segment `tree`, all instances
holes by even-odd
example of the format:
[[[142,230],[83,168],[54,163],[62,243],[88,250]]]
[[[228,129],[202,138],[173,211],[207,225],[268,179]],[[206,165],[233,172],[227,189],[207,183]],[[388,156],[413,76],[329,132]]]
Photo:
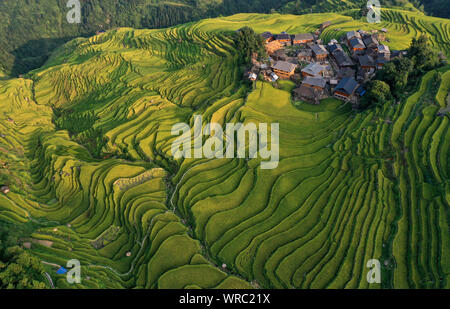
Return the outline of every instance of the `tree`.
[[[13,288],[24,289],[34,289],[41,288],[39,289],[47,288],[46,282],[42,281],[44,273],[44,269],[39,259],[30,255],[30,254],[23,249],[17,246],[6,248],[6,262],[0,261],[0,290],[5,288],[9,289]]]
[[[364,107],[368,107],[373,105],[380,106],[391,100],[392,98],[390,87],[387,83],[379,80],[374,80],[369,83],[368,90],[366,94],[361,101],[361,105]]]
[[[377,72],[375,79],[378,80],[383,81],[389,85],[392,93],[396,98],[400,98],[408,86],[415,85],[419,77],[425,72],[438,66],[440,59],[429,43],[426,35],[422,35],[418,38],[413,38],[410,47],[407,51],[407,56],[402,58],[398,58],[384,65],[383,69]]]
[[[17,288],[21,289],[32,288],[46,288],[48,287],[43,279],[44,271],[43,267],[39,259],[35,257],[17,245],[20,238],[26,236],[27,231],[27,227],[14,225],[0,220],[0,289],[11,288]]]
[[[390,86],[391,92],[396,98],[400,97],[408,83],[408,78],[414,67],[414,61],[408,58],[397,58],[393,61],[389,62],[384,66],[382,70],[378,71],[376,76],[376,80],[383,81]]]
[[[252,55],[255,53],[261,56],[264,54],[264,43],[263,39],[260,35],[256,34],[252,28],[248,27],[244,27],[239,30],[235,32],[234,39],[237,50],[241,53],[241,61],[246,64],[251,62]]]
[[[422,72],[432,69],[437,66],[439,62],[438,58],[437,53],[432,50],[431,46],[428,42],[428,38],[426,35],[422,35],[417,39],[413,38],[409,49],[408,50],[408,57],[414,61],[416,69]]]

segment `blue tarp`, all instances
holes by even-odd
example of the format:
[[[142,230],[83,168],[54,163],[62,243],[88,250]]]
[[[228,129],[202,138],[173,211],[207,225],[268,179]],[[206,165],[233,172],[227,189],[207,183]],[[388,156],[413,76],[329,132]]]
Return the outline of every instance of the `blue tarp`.
[[[62,267],[57,270],[57,274],[63,274],[67,273],[67,270],[64,268]]]

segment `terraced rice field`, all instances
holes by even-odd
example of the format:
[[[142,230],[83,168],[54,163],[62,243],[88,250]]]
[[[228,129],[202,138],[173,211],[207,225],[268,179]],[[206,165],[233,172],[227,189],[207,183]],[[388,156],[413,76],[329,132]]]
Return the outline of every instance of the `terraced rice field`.
[[[31,236],[36,240],[48,240],[47,246],[35,241],[32,250],[46,265],[56,287],[121,288],[361,288],[399,287],[448,288],[450,268],[448,150],[449,143],[448,116],[437,116],[448,88],[448,67],[427,73],[416,91],[404,103],[357,113],[337,99],[328,99],[315,106],[304,103],[293,106],[289,92],[258,81],[251,90],[242,83],[237,54],[228,33],[249,24],[258,31],[310,32],[323,21],[330,20],[342,30],[375,27],[338,14],[317,14],[301,16],[240,14],[230,17],[203,21],[161,30],[119,29],[87,39],[78,39],[57,50],[45,66],[19,79],[0,81],[1,123],[0,160],[9,162],[9,168],[1,171],[14,180],[11,193],[0,195],[0,218],[18,222],[34,221],[41,227]],[[260,170],[260,159],[173,159],[170,148],[175,136],[171,135],[172,124],[183,122],[193,124],[194,115],[203,115],[203,126],[210,122],[280,123],[280,162],[277,169]],[[52,108],[61,108],[69,113],[94,112],[97,117],[93,127],[103,131],[107,141],[103,152],[116,154],[95,160],[85,147],[75,142],[66,131],[54,128]],[[68,285],[63,275],[57,275],[50,264],[63,265],[73,257],[82,261],[82,284]],[[441,29],[429,28],[426,17],[415,19],[424,31],[446,32],[433,41],[436,47],[449,46],[448,22],[440,19]],[[378,258],[382,263],[382,284],[368,284],[366,262]],[[396,21],[384,23],[394,36],[404,33]],[[439,89],[432,89],[430,82],[437,73],[443,75]],[[324,39],[340,33],[331,28],[324,33]],[[404,45],[392,39],[392,45]]]

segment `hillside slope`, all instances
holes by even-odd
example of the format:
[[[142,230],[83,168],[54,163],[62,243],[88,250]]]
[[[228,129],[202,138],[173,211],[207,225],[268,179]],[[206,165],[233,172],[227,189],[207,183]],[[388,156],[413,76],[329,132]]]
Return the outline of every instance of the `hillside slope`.
[[[233,14],[239,12],[268,12],[271,8],[283,5],[288,0],[255,0],[251,1],[235,0],[174,0],[170,1],[160,0],[99,0],[81,1],[82,10],[81,15],[82,19],[80,24],[69,24],[65,18],[70,9],[66,7],[68,0],[2,0],[0,4],[0,34],[0,68],[16,76],[42,65],[52,50],[73,38],[83,36],[91,36],[99,30],[125,26],[136,28],[162,28],[208,17]]]
[[[366,1],[360,0],[333,0],[321,1],[317,6],[315,1],[307,1],[298,6],[297,1],[287,0],[175,0],[171,1],[157,0],[102,0],[82,1],[81,24],[69,24],[65,18],[70,8],[66,7],[68,0],[2,0],[0,4],[0,52],[0,69],[14,76],[25,73],[42,65],[50,54],[55,48],[76,37],[94,35],[96,31],[112,29],[116,27],[151,28],[161,28],[175,25],[204,18],[246,12],[267,13],[274,9],[284,13],[292,13],[299,14],[309,12],[312,7],[314,12],[334,12],[360,8],[366,6]],[[383,7],[398,5],[413,10],[413,6],[405,0],[395,0],[387,3],[383,3]]]
[[[263,82],[256,82],[251,90],[242,83],[237,53],[228,34],[245,25],[251,25],[258,31],[309,31],[325,20],[333,20],[334,26],[343,29],[371,29],[376,26],[338,14],[282,15],[239,14],[231,17],[204,20],[161,30],[116,29],[90,38],[73,40],[57,50],[43,67],[22,78],[0,81],[1,122],[0,157],[8,165],[0,173],[10,179],[11,193],[0,195],[0,217],[17,223],[34,221],[41,226],[33,235],[32,253],[47,263],[64,265],[67,260],[77,258],[82,262],[82,274],[91,278],[74,287],[202,288],[257,287],[293,288],[449,288],[450,265],[448,147],[449,139],[448,116],[436,116],[444,103],[441,92],[448,88],[448,67],[426,73],[416,91],[405,102],[357,113],[336,99],[325,100],[318,106],[303,104],[295,108],[288,92]],[[212,121],[222,124],[233,122],[280,123],[280,164],[276,170],[260,170],[260,159],[196,159],[174,160],[170,150],[174,137],[170,132],[173,124],[183,122],[192,123],[195,114],[203,116],[203,125]],[[428,26],[429,19],[396,11],[384,11],[393,19],[376,27],[387,26],[392,37],[392,47],[401,48],[420,31],[432,33],[435,48],[449,46],[449,22],[441,19],[438,28]],[[73,133],[55,126],[55,122],[89,138],[92,128],[107,138],[100,158],[93,158],[89,145],[73,140]],[[366,262],[374,257],[382,262],[382,284],[368,285]],[[71,287],[47,264],[47,269],[57,287]],[[326,40],[341,33],[331,28],[323,34]],[[433,86],[438,75],[442,76],[439,89]],[[79,119],[80,127],[70,126],[73,119]],[[49,240],[51,244],[43,245],[37,240]],[[404,24],[406,14],[411,23]]]

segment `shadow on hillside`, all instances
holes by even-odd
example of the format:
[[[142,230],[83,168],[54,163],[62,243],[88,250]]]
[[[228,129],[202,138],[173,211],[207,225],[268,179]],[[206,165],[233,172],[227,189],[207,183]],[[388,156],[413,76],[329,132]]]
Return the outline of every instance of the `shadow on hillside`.
[[[11,76],[18,76],[40,67],[44,64],[52,52],[58,47],[76,37],[64,37],[62,38],[54,38],[56,39],[47,38],[37,39],[31,40],[11,52],[15,59],[11,72]]]

